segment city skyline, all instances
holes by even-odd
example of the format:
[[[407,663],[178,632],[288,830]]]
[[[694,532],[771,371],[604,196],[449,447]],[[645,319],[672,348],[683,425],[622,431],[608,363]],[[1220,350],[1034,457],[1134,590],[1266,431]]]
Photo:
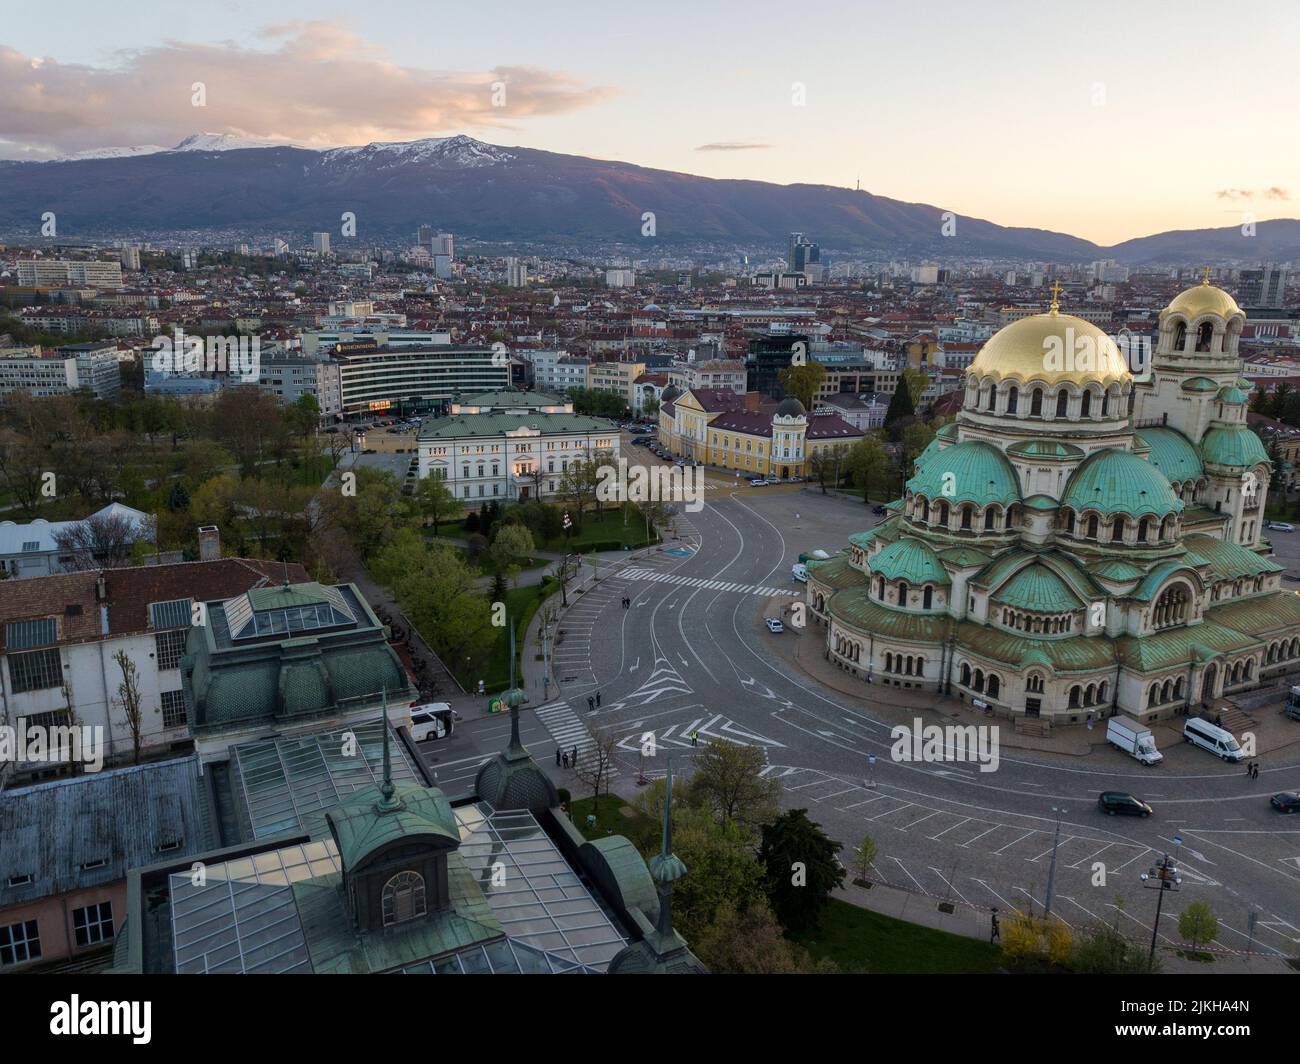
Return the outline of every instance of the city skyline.
[[[161,28],[150,4],[125,5],[110,12],[77,3],[55,46],[33,26],[11,25],[0,48],[0,87],[14,103],[0,125],[0,158],[45,159],[96,148],[175,143],[196,130],[317,147],[468,134],[496,145],[529,147],[711,177],[851,187],[1009,225],[1056,230],[1106,245],[1161,231],[1229,226],[1295,216],[1297,152],[1274,133],[1294,105],[1294,90],[1262,78],[1241,85],[1238,71],[1266,69],[1271,41],[1282,41],[1296,16],[1277,3],[1233,14],[1238,32],[1214,35],[1194,60],[1162,7],[1071,25],[1024,4],[1003,5],[1001,16],[955,10],[923,21],[891,10],[831,7],[773,64],[783,40],[774,9],[761,4],[748,19],[668,2],[654,21],[577,5],[566,18],[487,4],[469,11],[426,12],[405,3],[377,3],[365,23],[331,3],[302,8],[273,3],[171,12]],[[1179,7],[1179,26],[1211,25],[1208,3]],[[490,41],[478,40],[484,19],[495,25]]]

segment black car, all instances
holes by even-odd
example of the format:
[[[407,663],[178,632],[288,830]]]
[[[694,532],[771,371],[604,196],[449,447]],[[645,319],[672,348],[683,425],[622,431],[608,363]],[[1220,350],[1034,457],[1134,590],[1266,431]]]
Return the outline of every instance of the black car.
[[[874,505],[871,512],[875,515],[882,515],[886,513],[886,507],[882,505]]]
[[[1271,805],[1281,813],[1293,813],[1300,809],[1300,792],[1281,792],[1273,795],[1270,800]]]
[[[1099,795],[1098,804],[1098,809],[1109,815],[1133,815],[1145,817],[1151,815],[1152,809],[1149,805],[1129,793],[1121,792],[1104,792]]]

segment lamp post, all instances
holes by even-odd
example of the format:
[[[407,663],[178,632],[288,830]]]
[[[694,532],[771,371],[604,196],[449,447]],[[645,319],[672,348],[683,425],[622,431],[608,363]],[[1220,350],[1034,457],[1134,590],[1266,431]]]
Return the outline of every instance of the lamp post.
[[[1044,919],[1050,917],[1054,891],[1054,883],[1059,845],[1061,815],[1067,811],[1062,808],[1053,807],[1052,811],[1056,814],[1056,821],[1054,842],[1049,870],[1049,876],[1045,900]]]
[[[1159,891],[1148,959],[1148,965],[1153,964],[1164,893],[1168,891],[1177,891],[1181,885],[1181,878],[1178,874],[1176,864],[1167,854],[1156,861],[1154,866],[1140,877],[1145,888]]]

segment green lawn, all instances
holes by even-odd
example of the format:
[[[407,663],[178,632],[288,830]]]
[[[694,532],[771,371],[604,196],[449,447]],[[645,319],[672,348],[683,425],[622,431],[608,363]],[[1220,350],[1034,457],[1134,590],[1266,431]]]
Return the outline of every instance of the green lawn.
[[[639,514],[630,514],[625,524],[621,509],[615,508],[598,515],[591,511],[584,516],[581,526],[571,529],[569,537],[559,536],[542,545],[542,549],[559,552],[585,552],[591,550],[617,550],[626,544],[631,550],[653,543],[658,543],[659,539],[653,527],[647,541],[645,521]]]
[[[536,652],[525,646],[527,629],[535,613],[545,599],[559,590],[559,584],[548,579],[540,584],[508,590],[505,599],[508,616],[516,628],[516,683],[520,682],[524,654]],[[457,678],[468,692],[476,689],[478,679],[483,678],[487,694],[506,690],[509,686],[510,672],[509,645],[509,627],[502,627],[488,662],[481,674],[467,675],[463,667],[457,670]]]
[[[631,837],[653,837],[659,830],[658,825],[635,809],[630,817],[619,811],[623,808],[631,808],[616,794],[602,795],[598,811],[593,809],[593,800],[590,795],[574,799],[570,806],[572,823],[587,840],[592,841],[606,837],[611,834]],[[594,812],[597,818],[596,826],[589,829],[586,825],[586,816]]]
[[[894,919],[832,898],[823,914],[822,925],[817,931],[795,939],[816,958],[828,957],[844,972],[870,972],[874,974],[955,974],[996,973],[1001,969],[1000,950],[986,942]]]

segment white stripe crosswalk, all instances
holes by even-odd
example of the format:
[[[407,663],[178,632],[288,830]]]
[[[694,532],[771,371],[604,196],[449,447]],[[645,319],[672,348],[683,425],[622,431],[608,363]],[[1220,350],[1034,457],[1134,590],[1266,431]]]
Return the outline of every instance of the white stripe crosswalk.
[[[535,712],[562,751],[570,752],[576,747],[578,751],[578,764],[584,766],[594,758],[596,743],[588,728],[567,703],[559,702],[539,707]],[[610,777],[618,776],[617,769],[612,764],[606,769]]]
[[[768,596],[779,595],[787,595],[794,596],[799,594],[798,590],[736,583],[722,580],[678,575],[673,572],[663,572],[641,567],[621,569],[617,574],[617,578],[637,582],[645,581],[664,582],[708,590]]]

